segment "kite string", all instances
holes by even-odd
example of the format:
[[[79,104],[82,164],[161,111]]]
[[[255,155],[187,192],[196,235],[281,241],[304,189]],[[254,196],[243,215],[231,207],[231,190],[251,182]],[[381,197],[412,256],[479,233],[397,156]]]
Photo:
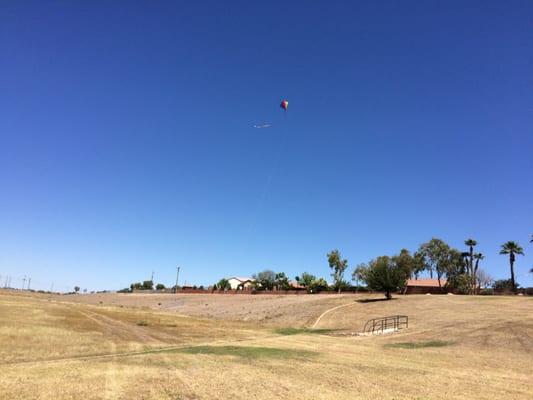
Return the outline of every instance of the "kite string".
[[[273,160],[272,165],[267,176],[263,189],[259,198],[250,224],[249,233],[248,238],[249,236],[250,241],[255,234],[256,228],[258,224],[259,214],[262,210],[264,206],[265,201],[271,188],[274,177],[278,170],[281,160],[282,152],[285,145],[286,135],[282,135],[281,140],[276,152]]]

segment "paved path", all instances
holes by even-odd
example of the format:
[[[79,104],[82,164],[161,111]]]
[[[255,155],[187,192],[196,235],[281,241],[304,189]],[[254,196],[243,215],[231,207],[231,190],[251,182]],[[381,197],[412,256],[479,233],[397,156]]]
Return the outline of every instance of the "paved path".
[[[357,303],[354,301],[343,305],[337,306],[327,310],[320,315],[311,327],[311,328],[315,328],[323,317],[329,313],[333,311],[341,308],[346,307],[353,305],[354,305]]]

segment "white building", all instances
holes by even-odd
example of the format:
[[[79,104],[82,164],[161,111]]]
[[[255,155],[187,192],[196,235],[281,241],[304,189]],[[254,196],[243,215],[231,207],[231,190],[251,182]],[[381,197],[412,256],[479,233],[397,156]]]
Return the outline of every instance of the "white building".
[[[240,290],[244,289],[249,288],[253,285],[254,279],[247,277],[233,277],[228,279],[228,281],[230,285],[232,290]]]

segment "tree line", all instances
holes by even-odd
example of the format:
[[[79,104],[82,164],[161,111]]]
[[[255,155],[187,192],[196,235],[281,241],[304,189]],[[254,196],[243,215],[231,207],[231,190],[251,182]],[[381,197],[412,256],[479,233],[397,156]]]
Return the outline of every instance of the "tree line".
[[[413,253],[406,249],[401,249],[399,253],[391,256],[387,255],[378,256],[368,262],[357,265],[352,272],[351,280],[357,282],[355,288],[360,287],[359,282],[364,283],[368,289],[384,292],[387,299],[392,298],[392,293],[405,289],[408,279],[412,278],[417,279],[423,273],[427,273],[431,278],[435,277],[441,290],[453,291],[457,293],[473,295],[492,285],[494,289],[517,291],[518,285],[515,279],[514,266],[517,255],[524,255],[523,249],[516,241],[508,241],[501,245],[499,254],[509,256],[510,279],[494,281],[480,266],[485,257],[482,252],[477,251],[478,242],[471,238],[464,241],[465,248],[461,250],[454,248],[441,239],[433,238],[423,244]],[[298,285],[304,288],[310,293],[318,293],[325,290],[333,290],[338,292],[355,289],[344,277],[345,271],[349,268],[348,260],[343,258],[339,250],[335,249],[326,254],[333,284],[329,285],[325,279],[305,272],[294,278]],[[252,287],[256,290],[288,290],[293,288],[286,274],[282,272],[277,273],[271,270],[264,270],[253,275]],[[220,290],[230,290],[230,285],[227,279],[221,279],[213,288]],[[533,234],[529,242],[533,242]]]
[[[352,275],[353,279],[361,280],[374,290],[384,291],[387,298],[390,299],[392,292],[403,289],[408,279],[413,277],[417,279],[422,272],[429,272],[431,279],[435,274],[439,287],[443,289],[442,283],[445,277],[445,287],[461,294],[468,294],[472,295],[478,293],[481,287],[485,287],[492,283],[494,288],[501,289],[509,289],[516,293],[518,286],[515,279],[514,266],[517,255],[524,255],[523,249],[515,240],[502,243],[499,254],[509,256],[510,280],[493,281],[491,277],[480,268],[480,263],[484,258],[483,253],[476,251],[477,241],[470,238],[464,241],[466,248],[463,252],[452,247],[442,240],[437,238],[433,238],[427,242],[420,245],[417,251],[412,254],[407,249],[402,249],[399,254],[392,256],[380,256],[365,264],[361,264],[356,267]],[[533,235],[529,241],[533,243]]]
[[[305,289],[309,293],[317,293],[328,290],[337,292],[367,289],[384,292],[388,300],[394,292],[403,290],[410,278],[418,279],[421,273],[428,273],[431,278],[436,277],[439,287],[443,290],[452,290],[461,294],[475,294],[492,284],[493,289],[508,290],[516,293],[519,285],[516,281],[514,267],[517,256],[524,255],[524,251],[517,241],[508,241],[501,245],[499,253],[508,256],[510,271],[510,278],[496,281],[482,269],[480,265],[485,257],[483,253],[477,251],[478,242],[471,238],[464,241],[465,249],[461,250],[454,248],[441,239],[433,238],[427,242],[422,243],[414,253],[402,248],[399,253],[391,256],[387,255],[378,256],[366,263],[358,264],[352,272],[351,279],[356,282],[355,287],[343,277],[349,267],[347,259],[343,258],[339,250],[333,250],[326,255],[333,283],[329,285],[325,278],[304,272],[294,278],[297,287]],[[290,290],[296,288],[284,272],[277,272],[267,269],[252,275],[252,287],[256,290]],[[165,290],[166,286],[160,283],[156,285],[150,280],[134,283],[120,292],[129,292],[136,290]],[[217,290],[231,290],[229,279],[223,278],[208,289]],[[528,242],[533,243],[533,234]],[[360,281],[367,286],[359,286]],[[175,286],[168,289],[175,291]],[[205,289],[202,285],[197,289]],[[533,267],[529,272],[533,274]]]

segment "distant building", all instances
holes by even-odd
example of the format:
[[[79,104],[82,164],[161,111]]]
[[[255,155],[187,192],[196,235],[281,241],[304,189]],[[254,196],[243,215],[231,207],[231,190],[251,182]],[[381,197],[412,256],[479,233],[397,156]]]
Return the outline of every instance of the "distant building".
[[[291,280],[290,282],[289,280],[290,288],[293,290],[306,290],[306,287],[302,285],[297,281],[295,280]]]
[[[255,282],[255,279],[247,277],[233,277],[228,279],[228,281],[230,285],[232,290],[240,290],[247,289],[252,287],[254,282]]]
[[[439,283],[437,279],[408,279],[405,290],[405,294],[428,294],[426,293],[435,294],[439,294],[448,292],[444,288],[447,281],[444,277],[441,281],[441,287],[439,287]]]

